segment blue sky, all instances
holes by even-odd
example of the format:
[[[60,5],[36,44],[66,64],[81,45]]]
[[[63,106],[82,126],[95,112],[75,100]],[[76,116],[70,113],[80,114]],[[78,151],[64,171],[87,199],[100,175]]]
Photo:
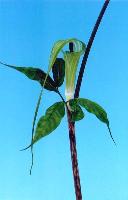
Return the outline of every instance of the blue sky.
[[[127,188],[128,182],[128,135],[127,110],[128,94],[127,90],[128,80],[128,58],[127,54],[128,50],[128,14],[127,9],[128,5],[128,1],[112,1],[109,6],[99,29],[89,57],[85,75],[82,84],[80,96],[91,99],[104,107],[108,114],[113,135],[118,145],[116,148],[110,138],[107,129],[105,125],[99,122],[97,118],[87,113],[84,120],[76,123],[76,130],[78,157],[81,180],[83,199],[92,200],[109,200],[113,199],[120,200],[128,200],[128,192]],[[34,152],[34,166],[32,176],[28,175],[31,162],[31,156],[29,151],[20,152],[19,150],[29,144],[31,137],[31,129],[34,112],[41,86],[37,83],[28,79],[23,75],[13,70],[0,66],[0,170],[0,199],[5,200],[39,200],[43,199],[48,200],[71,200],[75,199],[71,166],[67,122],[65,117],[58,129],[35,145]],[[47,71],[48,64],[51,47],[56,40],[74,37],[82,40],[87,43],[93,26],[101,8],[103,1],[63,1],[25,0],[21,1],[11,0],[0,0],[0,59],[6,63],[21,66],[33,66],[39,67]],[[39,117],[44,114],[46,108],[55,102],[61,100],[54,93],[45,91],[39,113]],[[61,91],[64,92],[63,86]]]

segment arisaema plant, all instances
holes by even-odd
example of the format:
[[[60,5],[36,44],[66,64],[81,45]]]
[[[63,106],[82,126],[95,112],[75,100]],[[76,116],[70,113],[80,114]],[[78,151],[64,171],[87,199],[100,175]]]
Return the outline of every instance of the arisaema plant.
[[[77,71],[80,57],[84,54],[83,62],[85,67],[89,52],[97,30],[104,13],[109,1],[106,1],[101,11],[100,15],[100,21],[98,17],[97,27],[94,27],[91,37],[92,37],[87,46],[81,41],[75,38],[68,39],[62,40],[57,41],[53,46],[48,65],[48,69],[46,73],[42,69],[30,67],[21,67],[15,66],[0,62],[0,64],[5,66],[16,70],[27,76],[30,80],[38,82],[41,86],[41,90],[35,111],[32,128],[32,135],[31,140],[29,144],[25,149],[31,149],[32,157],[32,163],[30,171],[31,174],[33,163],[33,146],[42,139],[53,132],[58,126],[61,126],[61,121],[67,113],[69,131],[70,147],[73,173],[75,190],[76,196],[76,200],[82,200],[79,172],[78,167],[76,146],[75,131],[75,123],[80,120],[84,120],[84,112],[88,112],[94,115],[102,122],[107,126],[110,135],[112,140],[116,144],[112,136],[106,111],[97,103],[84,97],[79,97],[79,91],[75,90],[76,72]],[[50,92],[54,92],[55,94],[60,96],[60,101],[55,103],[48,108],[46,110],[44,115],[40,116],[39,120],[36,124],[36,119],[43,94],[44,88]],[[59,89],[64,83],[65,80],[65,88],[64,95],[60,93]],[[80,85],[79,81],[82,77],[84,69],[82,73],[80,70],[78,81],[78,87]],[[50,75],[52,72],[52,77]]]
[[[112,137],[109,125],[109,121],[107,117],[107,113],[105,111],[101,106],[94,102],[88,99],[82,98],[73,98],[74,96],[76,73],[80,56],[84,53],[86,46],[84,43],[77,39],[68,39],[66,40],[60,40],[55,43],[52,49],[49,63],[48,72],[46,73],[41,69],[37,68],[27,67],[19,67],[10,65],[0,62],[1,64],[16,70],[26,75],[29,79],[34,80],[40,83],[41,87],[41,91],[35,112],[32,131],[32,140],[30,144],[27,148],[31,147],[37,142],[41,139],[54,131],[60,124],[62,119],[65,115],[66,108],[71,114],[71,121],[73,122],[81,120],[85,117],[82,108],[87,111],[95,115],[98,119],[106,124],[109,130],[112,140],[114,141]],[[36,118],[40,104],[43,92],[43,88],[50,91],[50,92],[54,92],[60,96],[62,101],[56,102],[47,109],[45,113],[39,120],[34,133],[34,129]],[[66,101],[60,92],[58,87],[61,87],[64,82],[64,78],[66,82],[65,95]],[[64,51],[63,49],[69,43],[73,43],[73,52],[67,51],[69,50]],[[51,70],[53,74],[53,79],[49,74]],[[63,57],[57,57],[61,52]]]
[[[40,83],[41,87],[41,91],[35,111],[32,130],[32,139],[29,146],[24,149],[31,147],[32,148],[34,144],[44,137],[52,133],[61,123],[62,118],[65,116],[65,111],[70,112],[70,117],[69,122],[75,122],[84,119],[84,111],[90,112],[96,116],[99,120],[107,125],[111,137],[115,144],[115,142],[111,134],[107,114],[103,108],[99,105],[91,100],[83,98],[74,98],[75,81],[76,77],[76,72],[78,65],[80,57],[85,51],[86,45],[81,41],[77,39],[69,39],[65,40],[60,40],[55,43],[52,49],[49,63],[48,72],[46,73],[41,69],[37,68],[27,67],[19,67],[10,65],[0,62],[3,65],[9,67],[18,71],[26,75],[29,79],[34,80]],[[43,89],[49,90],[50,92],[54,92],[60,96],[61,100],[62,101],[56,102],[47,109],[44,115],[40,117],[39,121],[37,123],[35,130],[34,130],[36,118],[40,104],[43,93]],[[65,97],[60,93],[59,88],[64,84],[64,78],[66,82],[65,91]],[[73,51],[66,50],[65,52],[63,49],[68,44],[73,45]],[[53,74],[53,78],[49,74],[51,70]],[[61,53],[63,57],[57,57]]]

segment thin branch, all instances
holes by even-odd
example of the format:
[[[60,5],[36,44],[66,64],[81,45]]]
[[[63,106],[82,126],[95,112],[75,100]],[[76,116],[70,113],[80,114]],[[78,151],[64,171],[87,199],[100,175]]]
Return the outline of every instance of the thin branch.
[[[106,0],[104,3],[104,4],[101,10],[96,22],[92,32],[88,43],[87,46],[85,53],[83,57],[82,63],[81,66],[78,77],[75,91],[74,98],[78,98],[79,96],[81,85],[84,72],[88,58],[90,51],[91,48],[95,37],[98,29],[103,17],[107,7],[110,1],[111,0]]]
[[[66,103],[62,95],[58,89],[57,92],[64,103],[65,105]]]

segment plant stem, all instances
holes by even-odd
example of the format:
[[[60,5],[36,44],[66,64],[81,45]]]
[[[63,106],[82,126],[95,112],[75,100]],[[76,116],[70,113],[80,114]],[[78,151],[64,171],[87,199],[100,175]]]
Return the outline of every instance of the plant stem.
[[[74,122],[71,122],[71,113],[68,108],[69,107],[66,107],[67,109],[68,126],[69,130],[69,135],[70,145],[71,159],[72,163],[72,167],[74,182],[75,192],[76,196],[76,200],[82,200],[81,186],[80,181],[79,171],[78,167],[77,154],[76,143],[75,130],[75,126]],[[70,52],[73,52],[73,43],[69,43],[69,48]]]
[[[74,181],[75,192],[76,196],[76,200],[82,200],[82,195],[81,188],[80,179],[78,166],[77,155],[76,143],[75,130],[75,123],[71,122],[71,114],[69,110],[67,108],[68,123],[69,131],[70,147],[71,156],[72,164],[73,175]]]
[[[110,1],[111,0],[105,0],[105,1],[98,17],[93,29],[89,40],[87,46],[85,53],[83,57],[83,58],[81,66],[78,77],[75,91],[74,98],[78,98],[79,96],[81,85],[84,72],[88,58],[92,45],[98,29],[103,17],[107,7]]]
[[[69,128],[70,150],[71,152],[71,155],[72,165],[74,181],[75,192],[76,196],[76,200],[82,200],[81,186],[80,181],[79,171],[78,167],[77,154],[76,144],[75,129],[75,123],[71,122],[71,114],[67,107],[68,124]],[[111,0],[106,0],[97,19],[96,23],[94,27],[88,43],[87,46],[82,62],[78,77],[75,91],[74,98],[78,98],[79,97],[80,89],[84,72],[87,61],[90,51],[91,48],[97,31],[106,9],[110,1]],[[71,43],[70,42],[69,47],[70,52],[74,51],[73,50],[73,44]]]

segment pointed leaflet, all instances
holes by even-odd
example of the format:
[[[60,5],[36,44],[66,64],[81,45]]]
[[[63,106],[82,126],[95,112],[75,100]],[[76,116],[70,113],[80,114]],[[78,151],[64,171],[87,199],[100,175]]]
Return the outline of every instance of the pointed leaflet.
[[[65,106],[63,102],[58,102],[49,107],[46,111],[45,116],[42,116],[39,120],[37,124],[36,131],[35,129],[35,134],[33,140],[33,144],[39,140],[43,137],[46,136],[56,129],[59,125],[61,121],[65,114]]]
[[[0,62],[0,64],[1,64],[14,69],[22,73],[28,77],[29,79],[38,81],[41,85],[42,87],[43,85],[45,89],[52,91],[56,91],[56,85],[55,83],[49,75],[47,76],[47,80],[46,77],[46,73],[42,70],[38,68],[28,67],[18,67],[10,65]],[[46,81],[44,85],[44,80],[46,79]]]
[[[88,99],[80,98],[78,98],[77,101],[79,105],[83,107],[89,112],[93,114],[101,121],[105,123],[106,123],[107,126],[111,137],[114,143],[116,144],[112,136],[111,131],[109,125],[109,120],[108,120],[106,111],[99,105],[96,103]]]
[[[56,87],[60,87],[63,83],[64,82],[65,70],[65,61],[61,58],[56,58],[55,62],[52,68],[53,76],[55,84],[56,82]]]
[[[76,121],[82,120],[84,118],[84,114],[80,106],[78,105],[76,100],[74,99],[73,99],[69,101],[69,105],[71,110],[71,121],[75,122]]]

